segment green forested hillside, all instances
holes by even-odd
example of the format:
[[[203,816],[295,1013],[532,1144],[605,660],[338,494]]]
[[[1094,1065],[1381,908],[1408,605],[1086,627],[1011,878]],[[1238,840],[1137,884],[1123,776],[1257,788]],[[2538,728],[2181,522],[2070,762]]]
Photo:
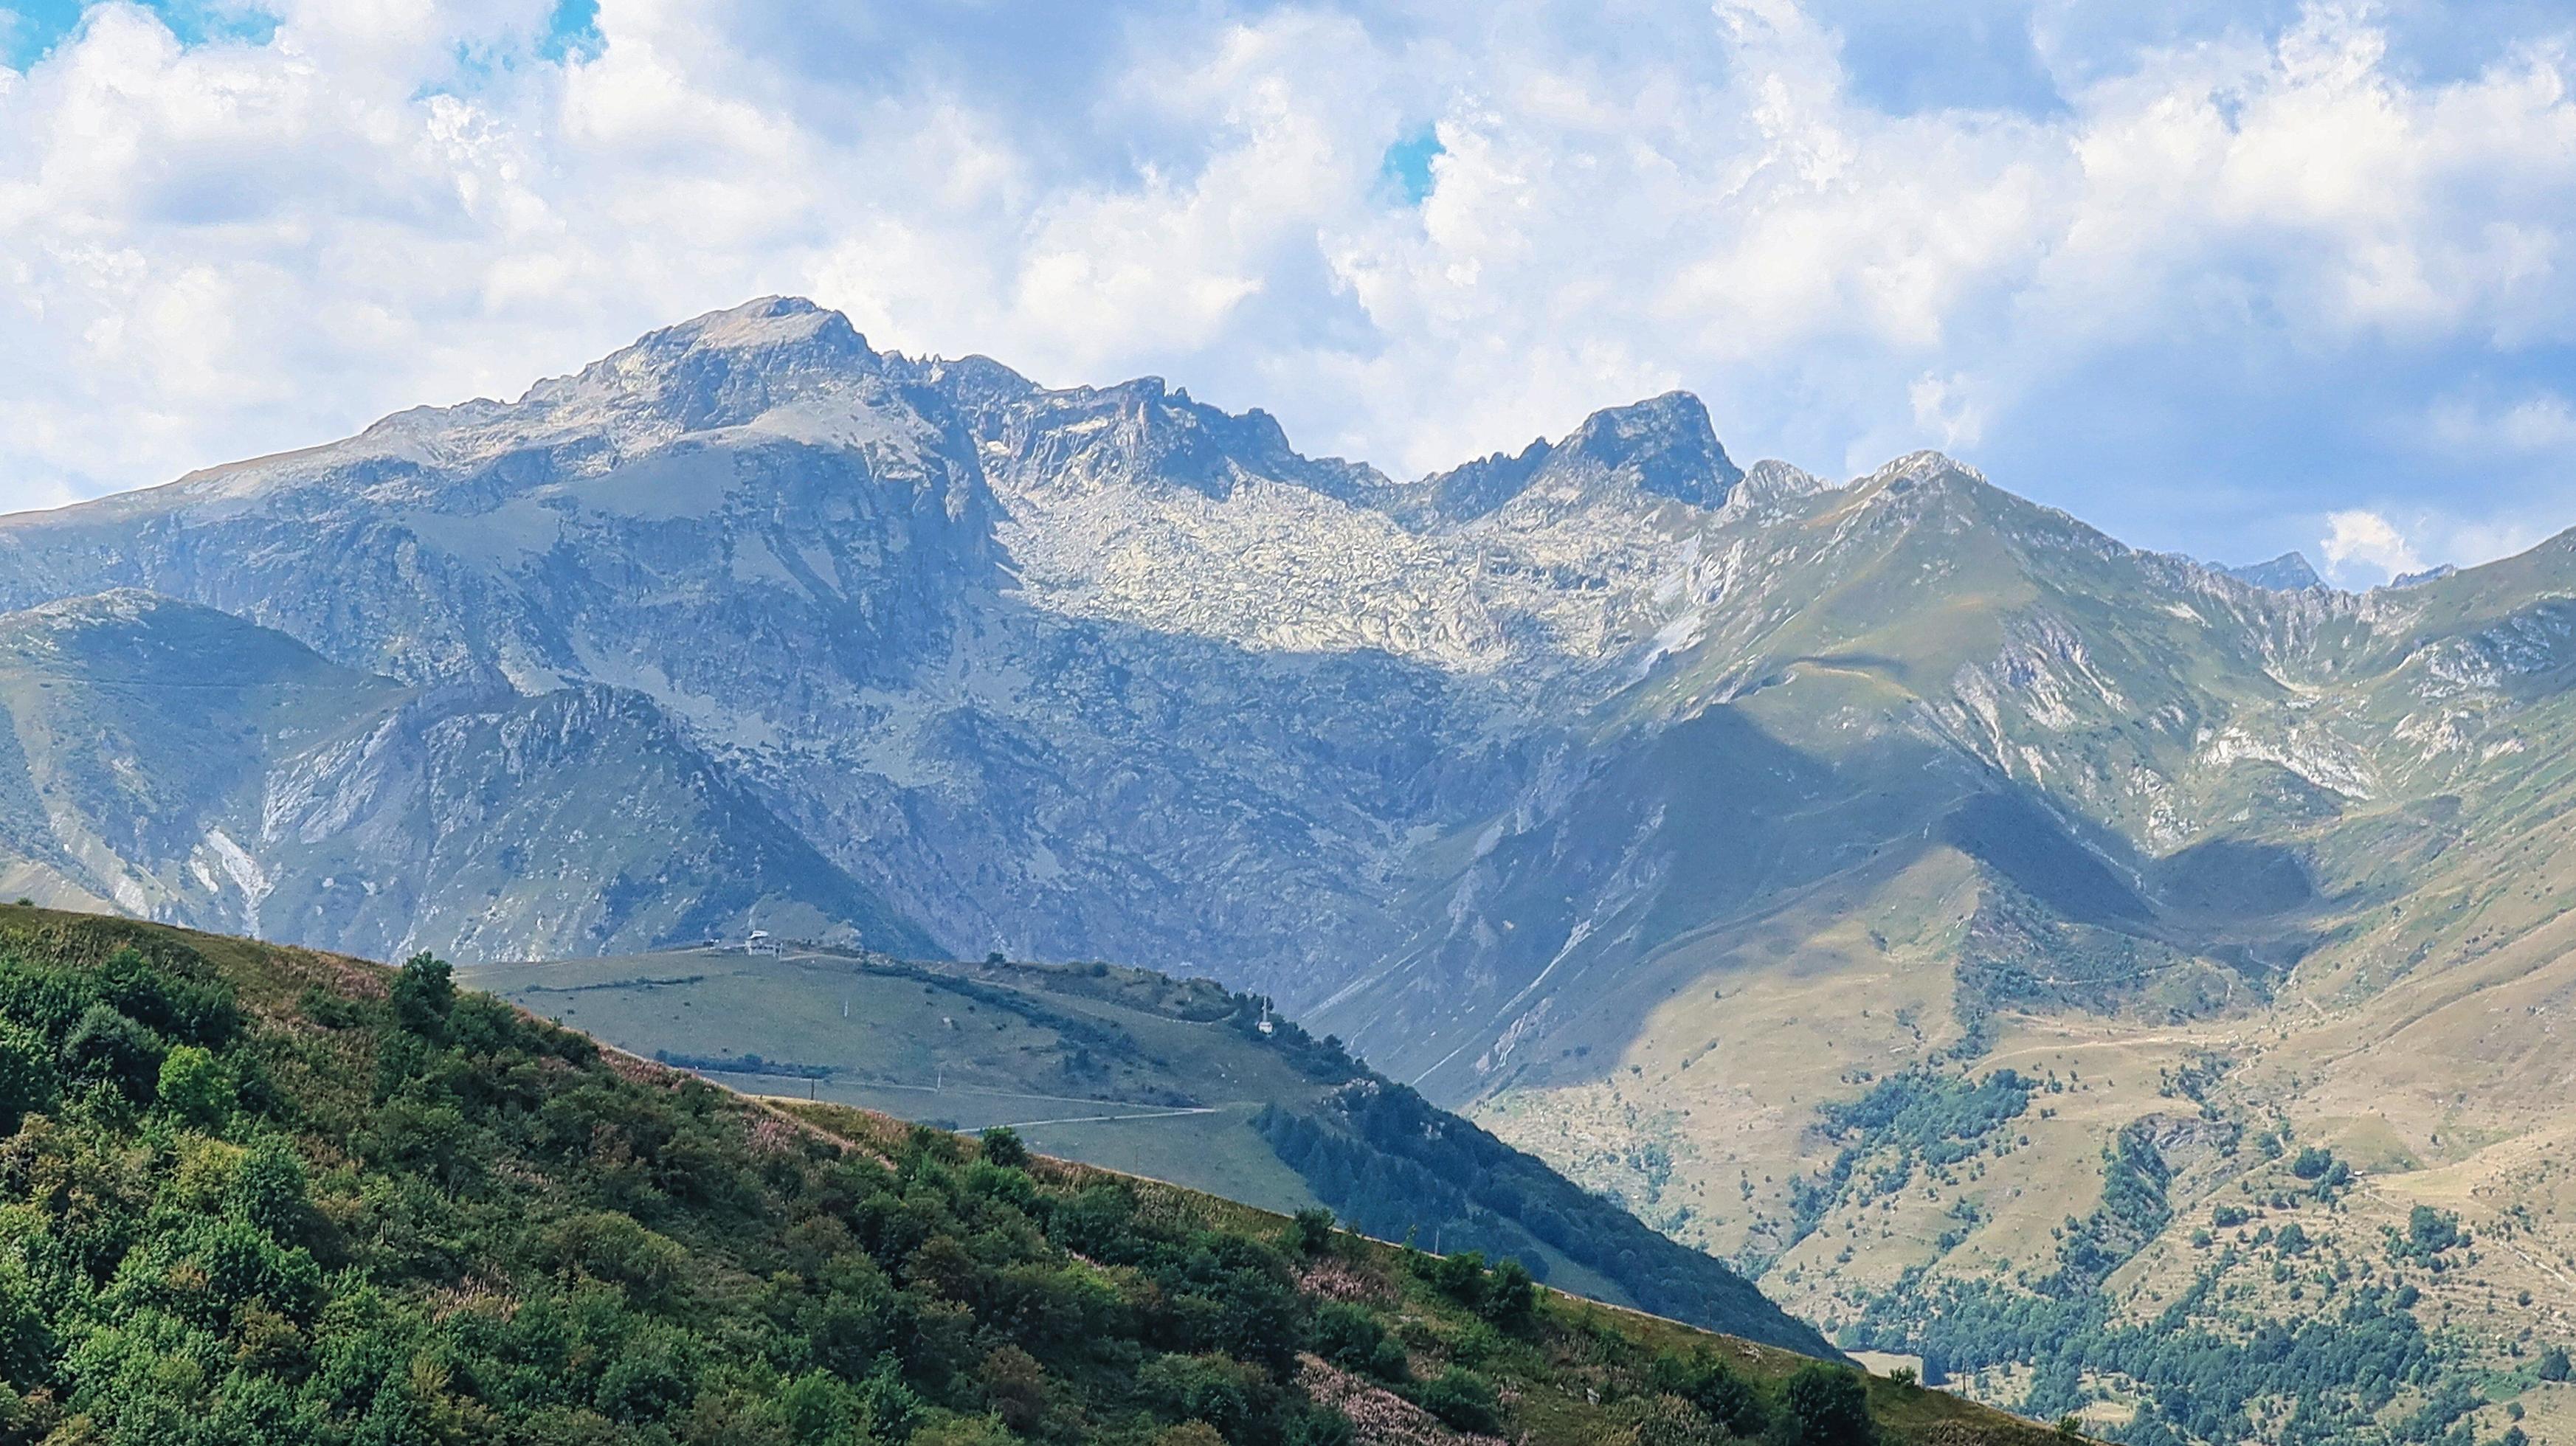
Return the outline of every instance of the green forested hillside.
[[[821,1102],[781,1110],[622,1054],[454,985],[427,955],[395,971],[301,951],[23,907],[0,911],[0,1111],[0,1438],[47,1443],[836,1443],[1154,1442],[1161,1446],[1466,1440],[1472,1432],[1537,1442],[1663,1443],[1757,1435],[1784,1443],[2013,1441],[2040,1432],[1932,1391],[1555,1295],[1512,1267],[1414,1253],[1180,1190],[1035,1157],[1005,1130],[976,1141]]]

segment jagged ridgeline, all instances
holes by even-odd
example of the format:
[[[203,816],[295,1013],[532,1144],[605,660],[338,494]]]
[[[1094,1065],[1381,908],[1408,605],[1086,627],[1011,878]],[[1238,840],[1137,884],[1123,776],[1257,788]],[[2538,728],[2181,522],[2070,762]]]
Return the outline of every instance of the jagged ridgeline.
[[[1006,1130],[972,1140],[824,1102],[777,1108],[625,1055],[454,983],[428,955],[393,971],[335,956],[20,907],[0,919],[0,1430],[9,1440],[165,1446],[600,1442],[958,1446],[1026,1440],[1196,1446],[1396,1441],[1674,1442],[1761,1435],[1814,1444],[2039,1440],[2037,1429],[1916,1386],[1556,1295],[1470,1254],[1435,1258],[1178,1189],[1035,1156]]]

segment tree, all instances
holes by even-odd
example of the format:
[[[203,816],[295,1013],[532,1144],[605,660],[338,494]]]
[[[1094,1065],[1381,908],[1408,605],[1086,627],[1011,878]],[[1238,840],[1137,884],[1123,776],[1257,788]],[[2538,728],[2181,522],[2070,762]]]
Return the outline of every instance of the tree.
[[[389,997],[398,1023],[407,1031],[431,1039],[441,1038],[455,998],[451,965],[424,951],[406,960],[389,989]]]
[[[2436,1255],[2462,1242],[2458,1216],[2419,1203],[2410,1210],[2407,1238],[2413,1252],[2421,1256]]]
[[[1024,1434],[1034,1431],[1044,1419],[1048,1404],[1049,1388],[1043,1368],[1033,1356],[1016,1346],[1004,1345],[988,1354],[978,1371],[990,1407],[1012,1431]]]
[[[2562,1346],[2552,1346],[2545,1352],[2537,1366],[2537,1376],[2542,1381],[2556,1383],[2569,1381],[2571,1374],[2571,1364],[2569,1352]]]
[[[1497,1326],[1509,1330],[1519,1329],[1528,1323],[1535,1311],[1536,1287],[1533,1277],[1517,1258],[1507,1258],[1495,1267],[1486,1281],[1477,1308],[1480,1315]]]
[[[231,1113],[235,1093],[226,1072],[210,1051],[198,1046],[185,1045],[172,1049],[162,1062],[158,1080],[157,1097],[162,1105],[183,1121],[203,1126],[219,1125]]]
[[[1784,1413],[1798,1446],[1871,1446],[1877,1435],[1868,1411],[1866,1387],[1856,1372],[1818,1362],[1803,1367],[1791,1377],[1781,1396]]]
[[[104,1003],[91,1004],[77,1020],[61,1046],[61,1057],[71,1076],[84,1082],[106,1082],[114,1085],[130,1098],[139,1101],[150,1098],[156,1086],[163,1053],[163,1043],[151,1030]]]
[[[292,1241],[303,1235],[312,1212],[305,1163],[292,1144],[282,1137],[268,1134],[251,1145],[226,1192],[226,1203],[250,1224],[282,1241]]]
[[[1298,1210],[1292,1218],[1287,1243],[1294,1253],[1311,1259],[1322,1256],[1329,1249],[1336,1222],[1332,1210],[1321,1207],[1309,1207]]]
[[[1007,1126],[996,1125],[983,1131],[980,1137],[982,1160],[996,1166],[1018,1169],[1025,1168],[1031,1161],[1031,1153],[1016,1131]]]
[[[41,1035],[30,1029],[11,1024],[0,1024],[0,1129],[14,1131],[24,1114],[49,1108],[56,1094],[56,1073],[51,1053]]]

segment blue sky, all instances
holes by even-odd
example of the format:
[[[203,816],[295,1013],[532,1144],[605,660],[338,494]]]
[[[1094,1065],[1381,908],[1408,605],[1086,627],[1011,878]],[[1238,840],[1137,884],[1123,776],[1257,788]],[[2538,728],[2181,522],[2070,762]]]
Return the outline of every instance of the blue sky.
[[[667,321],[766,292],[801,292],[848,311],[878,345],[953,355],[982,350],[1053,384],[1159,373],[1222,405],[1274,410],[1300,445],[1411,474],[1568,429],[1590,410],[1681,385],[1706,398],[1731,451],[1843,476],[1928,445],[2139,544],[2244,560],[2299,547],[2355,585],[2435,561],[2481,561],[2576,523],[2576,15],[2532,0],[2406,3],[1754,0],[1422,5],[1037,4],[984,0],[813,6],[782,0],[204,0],[152,5],[0,0],[0,506],[45,506],[346,433],[399,406],[518,391]]]

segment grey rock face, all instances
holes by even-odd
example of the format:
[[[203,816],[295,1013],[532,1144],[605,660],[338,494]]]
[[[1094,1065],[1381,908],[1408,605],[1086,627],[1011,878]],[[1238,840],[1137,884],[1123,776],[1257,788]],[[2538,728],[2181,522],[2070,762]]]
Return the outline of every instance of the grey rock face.
[[[419,689],[336,666],[284,635],[196,605],[124,589],[0,617],[0,801],[17,889],[226,930],[317,942],[388,958],[422,946],[467,952],[601,952],[756,924],[923,948],[929,942],[784,824],[691,744],[641,695],[587,683],[532,696]]]

